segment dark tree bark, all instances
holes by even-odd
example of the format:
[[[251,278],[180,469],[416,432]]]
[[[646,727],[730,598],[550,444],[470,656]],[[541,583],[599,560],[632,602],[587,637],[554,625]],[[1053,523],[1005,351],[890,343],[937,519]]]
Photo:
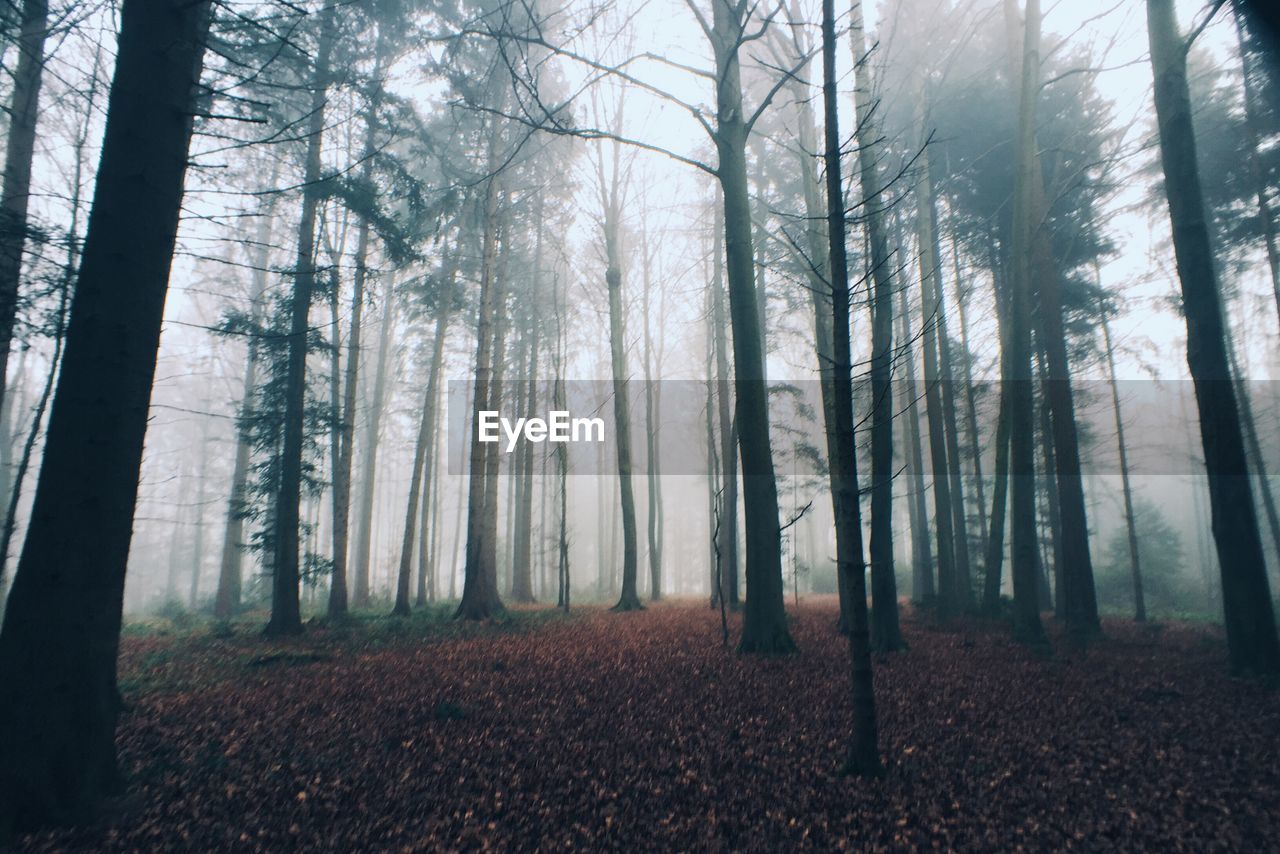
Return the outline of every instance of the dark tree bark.
[[[1033,193],[1031,184],[1039,167],[1035,149],[1036,103],[1040,87],[1040,0],[1027,0],[1020,65],[1020,99],[1015,150],[1016,173],[1011,254],[1012,279],[1009,290],[1005,340],[1001,352],[1009,413],[1011,498],[1012,568],[1014,587],[1014,634],[1020,641],[1038,646],[1046,642],[1040,617],[1037,563],[1037,542],[1035,496],[1035,423],[1031,362],[1031,258]],[[1005,7],[1015,46],[1017,13],[1015,0],[1006,0]]]
[[[768,394],[763,373],[763,341],[753,269],[754,258],[745,152],[750,129],[748,118],[744,115],[738,54],[747,25],[748,5],[727,0],[714,0],[710,33],[716,61],[716,147],[718,155],[717,175],[723,192],[726,266],[734,355],[735,428],[741,453],[746,534],[746,567],[747,593],[739,651],[749,653],[780,653],[795,650],[785,614],[778,499],[769,428]]]
[[[1186,47],[1178,31],[1173,0],[1147,0],[1148,25],[1162,163],[1188,335],[1188,362],[1196,394],[1204,453],[1209,476],[1211,519],[1220,567],[1226,628],[1232,668],[1239,672],[1266,674],[1280,672],[1280,645],[1246,461],[1239,409],[1228,361],[1220,299],[1197,164],[1186,69]]]
[[[31,517],[0,636],[0,845],[17,829],[88,817],[123,781],[113,744],[119,705],[116,669],[125,577],[139,473],[167,285],[179,218],[197,92],[211,3],[125,0],[96,188]]]
[[[48,0],[23,0],[17,45],[18,59],[12,78],[12,97],[8,112],[9,124],[6,144],[2,191],[0,195],[0,400],[5,399],[7,370],[17,312],[24,249],[27,235],[31,177],[44,67],[44,48],[48,31]],[[8,442],[7,432],[0,438]]]
[[[893,549],[893,401],[891,383],[893,364],[893,264],[890,254],[882,195],[884,190],[875,145],[878,126],[873,114],[873,90],[860,1],[851,5],[851,38],[856,55],[854,98],[858,169],[861,180],[863,214],[866,224],[873,288],[872,348],[870,372],[871,386],[871,473],[870,556],[873,605],[871,616],[871,644],[878,651],[894,651],[906,647],[900,632]]]
[[[845,766],[848,772],[862,776],[878,776],[883,770],[880,762],[866,594],[866,575],[863,552],[854,434],[849,318],[850,302],[846,245],[846,233],[836,79],[836,46],[834,0],[823,0],[822,38],[824,125],[824,157],[826,169],[827,215],[833,330],[833,376],[835,423],[828,431],[832,494],[836,523],[838,571],[846,575],[850,602],[849,639],[851,662],[852,731]],[[855,19],[861,19],[860,3],[855,1]]]
[[[303,180],[302,211],[299,222],[293,292],[290,303],[290,324],[287,354],[280,477],[275,506],[275,546],[272,567],[272,602],[270,619],[264,631],[269,636],[297,635],[302,632],[299,592],[299,557],[300,507],[304,445],[306,382],[309,318],[315,284],[315,227],[321,192],[322,146],[330,80],[330,59],[336,37],[335,0],[327,0],[321,16],[317,51],[311,83],[306,159]]]

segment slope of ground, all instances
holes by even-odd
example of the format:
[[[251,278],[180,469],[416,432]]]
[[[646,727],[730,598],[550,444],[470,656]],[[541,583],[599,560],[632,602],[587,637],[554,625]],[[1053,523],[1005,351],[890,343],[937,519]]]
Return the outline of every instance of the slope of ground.
[[[833,631],[834,607],[821,603],[795,609],[793,630],[802,652],[787,658],[745,658],[720,647],[718,615],[703,608],[664,606],[626,615],[587,611],[568,619],[521,617],[506,627],[444,629],[425,635],[315,632],[291,645],[268,644],[254,636],[126,637],[122,652],[122,683],[130,705],[118,735],[132,789],[98,826],[45,833],[22,841],[31,850],[431,850],[484,847],[502,850],[563,847],[719,849],[975,847],[1280,850],[1280,701],[1260,685],[1224,676],[1222,644],[1203,628],[1173,626],[1161,632],[1108,623],[1107,638],[1087,651],[1041,659],[1010,643],[1001,630],[906,620],[909,650],[876,661],[882,747],[889,774],[879,781],[850,780],[839,773],[848,724],[847,646]]]

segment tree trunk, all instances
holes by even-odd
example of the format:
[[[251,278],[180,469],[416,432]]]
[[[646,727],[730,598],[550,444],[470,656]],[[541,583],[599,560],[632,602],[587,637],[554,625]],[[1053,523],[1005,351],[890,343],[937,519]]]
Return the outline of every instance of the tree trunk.
[[[285,401],[279,488],[275,504],[275,551],[272,570],[272,603],[270,619],[264,631],[269,636],[295,635],[302,632],[299,596],[299,520],[304,448],[306,382],[309,318],[315,282],[314,242],[317,210],[322,190],[320,182],[322,148],[330,72],[330,57],[336,37],[335,0],[327,0],[321,16],[318,46],[311,84],[311,96],[301,212],[298,231],[294,288],[290,305],[290,326],[286,366]]]
[[[847,576],[850,610],[849,638],[851,670],[852,731],[845,766],[848,772],[862,776],[876,776],[883,772],[879,756],[868,615],[854,433],[849,319],[850,311],[844,196],[841,184],[841,155],[836,78],[836,46],[834,0],[823,0],[822,36],[824,125],[824,157],[826,169],[827,215],[833,330],[833,376],[835,423],[828,433],[832,498],[835,509],[838,571]],[[854,0],[853,20],[861,21],[860,3]]]
[[[355,418],[360,365],[362,329],[371,227],[367,216],[361,216],[359,221],[353,280],[350,327],[342,403],[337,426],[339,433],[339,456],[333,478],[333,566],[328,611],[330,617],[341,618],[348,613],[348,559]],[[377,23],[375,49],[374,86],[366,112],[361,181],[372,187],[373,163],[377,148],[377,114],[382,98],[382,76],[385,48],[385,28]],[[363,599],[360,604],[367,604],[367,582]],[[340,346],[335,338],[334,347]]]
[[[0,401],[6,397],[6,377],[16,318],[28,221],[31,176],[44,66],[44,49],[48,28],[48,0],[23,0],[18,38],[18,63],[14,70],[3,178],[3,189],[0,193]],[[7,432],[0,439],[7,443],[9,439]]]
[[[966,407],[966,423],[973,465],[980,530],[980,540],[984,545],[990,540],[985,511],[987,505],[981,455],[981,444],[977,413],[976,390],[973,377],[967,311],[968,296],[962,283],[959,245],[952,221],[951,226],[951,244],[957,308],[960,325],[960,362],[962,367]]]
[[[254,395],[256,391],[259,356],[259,343],[256,335],[249,338],[241,400],[236,422],[236,445],[221,556],[218,587],[215,597],[214,614],[218,620],[229,620],[240,609],[243,571],[244,530],[248,509],[246,498],[252,450],[251,423],[254,417]],[[251,326],[256,330],[261,323],[265,312],[263,299],[267,284],[267,266],[269,262],[277,196],[273,194],[260,217],[255,237],[257,250],[254,254],[251,295]],[[267,188],[274,190],[278,177],[278,169],[274,168]]]
[[[1099,299],[1100,323],[1102,331],[1113,409],[1122,485],[1122,493],[1129,552],[1131,576],[1136,622],[1145,622],[1147,618],[1135,516],[1120,397],[1113,344],[1110,332],[1108,317],[1109,312],[1104,300]],[[1100,273],[1095,262],[1095,273],[1100,280]]]
[[[894,466],[893,461],[893,399],[891,385],[893,362],[893,265],[889,249],[882,203],[883,186],[875,148],[877,126],[873,119],[872,84],[860,0],[851,4],[851,38],[856,55],[854,99],[858,167],[861,180],[863,210],[869,243],[873,299],[871,374],[872,419],[871,436],[871,482],[870,556],[873,605],[870,630],[872,647],[882,652],[905,648],[900,629],[894,564],[892,519]],[[834,106],[828,111],[834,117]]]
[[[905,399],[902,409],[906,414],[905,427],[907,447],[907,464],[909,475],[909,501],[912,508],[913,568],[913,600],[919,603],[930,601],[937,595],[932,573],[933,563],[926,499],[926,490],[923,476],[924,468],[921,442],[916,369],[908,298],[905,283],[899,292],[899,305],[900,332],[903,351],[901,356],[906,366],[906,376],[902,384],[902,394]]]
[[[744,34],[746,6],[714,0],[712,38],[717,68],[715,141],[719,159],[717,172],[723,194],[726,264],[734,356],[735,426],[742,458],[746,537],[746,564],[747,594],[739,651],[751,653],[784,653],[795,649],[786,621],[777,488],[769,431],[768,394],[763,374],[763,338],[753,272],[754,258],[745,153],[749,128],[743,110],[738,51]]]
[[[113,741],[120,704],[116,668],[126,567],[162,316],[179,217],[197,89],[211,5],[207,2],[140,2],[125,0],[96,188],[30,522],[0,634],[0,846],[13,832],[53,822],[84,820],[123,782]]]
[[[727,321],[724,308],[722,241],[723,220],[719,206],[714,219],[716,232],[713,256],[712,303],[711,317],[714,337],[719,446],[718,451],[721,470],[720,489],[723,493],[720,507],[725,508],[720,520],[718,582],[717,589],[726,596],[728,606],[736,610],[740,605],[738,582],[740,565],[738,547],[738,477],[735,421],[732,412],[732,385],[727,353]]]
[[[394,283],[388,281],[384,291],[382,316],[372,398],[368,414],[359,486],[354,549],[352,553],[351,571],[354,576],[353,603],[356,607],[368,607],[371,595],[371,579],[372,522],[377,474],[377,462],[391,351],[394,334],[396,307]]]
[[[487,555],[482,543],[489,482],[487,477],[488,459],[494,453],[492,444],[480,441],[476,412],[494,409],[495,391],[491,386],[493,367],[494,323],[500,283],[495,282],[499,194],[496,178],[491,177],[485,192],[482,215],[483,237],[474,384],[470,439],[469,472],[463,593],[456,616],[470,621],[490,618],[498,592],[490,589],[492,573],[486,563]],[[489,162],[496,165],[496,149],[491,142]]]
[[[1031,258],[1033,193],[1031,184],[1039,166],[1035,148],[1036,103],[1040,86],[1040,0],[1027,0],[1020,70],[1020,101],[1014,153],[1016,166],[1013,214],[1013,235],[1010,255],[1013,275],[1008,297],[1007,330],[1002,349],[1002,364],[1009,411],[1011,499],[1012,571],[1014,586],[1014,634],[1019,641],[1038,646],[1045,642],[1039,606],[1034,460],[1035,431],[1031,363]],[[1016,34],[1017,9],[1015,0],[1004,0],[1011,31]]]
[[[447,284],[438,292],[432,353],[411,472],[409,491],[398,571],[395,601],[392,614],[396,616],[407,616],[411,613],[410,588],[416,532],[415,527],[419,513],[418,503],[423,491],[423,484],[431,482],[434,457],[432,439],[435,433],[436,412],[439,393],[438,385],[444,354],[444,343],[451,314],[453,295],[454,263],[451,259],[446,264],[448,271],[445,278]]]
[[[643,348],[643,361],[645,393],[647,483],[647,530],[651,601],[659,601],[662,597],[662,511],[659,449],[660,399],[660,386],[656,388],[653,373],[654,350],[651,323],[651,301],[653,284],[651,274],[651,251],[646,232],[643,248],[643,292],[642,296]]]
[[[959,583],[956,561],[955,516],[952,505],[954,499],[947,455],[947,434],[944,422],[939,376],[937,331],[940,308],[940,267],[932,213],[932,201],[926,181],[916,181],[916,210],[921,288],[921,312],[926,414],[928,425],[938,558],[938,596],[939,612],[944,616],[954,615],[960,606]]]
[[[1148,22],[1162,163],[1188,334],[1188,362],[1196,393],[1206,465],[1209,475],[1211,518],[1221,572],[1225,620],[1232,668],[1239,672],[1266,674],[1280,672],[1280,646],[1246,461],[1239,411],[1225,345],[1224,324],[1197,164],[1186,72],[1186,50],[1177,28],[1173,0],[1147,0]]]
[[[534,449],[531,444],[525,443],[523,455],[516,470],[512,472],[512,477],[518,479],[521,497],[513,511],[515,518],[515,540],[512,563],[512,599],[517,602],[530,603],[534,601],[533,581],[532,546],[533,528],[532,524]],[[525,416],[531,418],[537,415],[537,373],[539,342],[539,319],[535,316],[530,319],[529,332],[527,380],[525,394]],[[537,263],[535,263],[534,284],[530,299],[535,306],[538,300]]]

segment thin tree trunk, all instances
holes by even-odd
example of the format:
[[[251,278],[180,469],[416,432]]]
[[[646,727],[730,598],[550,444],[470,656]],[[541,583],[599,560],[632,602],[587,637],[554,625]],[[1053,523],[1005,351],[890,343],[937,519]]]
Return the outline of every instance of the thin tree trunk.
[[[6,396],[8,364],[17,312],[24,250],[28,228],[28,205],[31,194],[30,187],[44,66],[44,50],[48,28],[48,0],[23,0],[17,44],[18,61],[12,77],[12,97],[8,113],[9,120],[0,206],[0,401]],[[9,436],[5,434],[0,441],[9,442]]]
[[[893,398],[891,384],[893,361],[893,267],[887,238],[882,199],[883,186],[875,146],[878,125],[873,119],[873,90],[860,0],[851,4],[851,37],[856,60],[854,93],[857,154],[873,284],[872,352],[870,373],[872,402],[870,558],[873,605],[870,630],[872,647],[880,651],[893,651],[906,647],[900,632],[893,549]]]
[[[248,513],[247,492],[252,450],[252,426],[259,360],[259,339],[253,334],[248,341],[241,398],[236,424],[236,445],[221,556],[218,585],[215,597],[214,614],[218,620],[229,620],[241,608],[245,522]],[[277,195],[273,193],[260,216],[255,238],[257,250],[254,254],[251,293],[251,328],[255,330],[261,325],[265,312],[263,297],[267,286],[267,269],[275,217]],[[273,167],[267,189],[274,189],[278,179],[278,167]]]
[[[719,447],[718,451],[721,469],[720,488],[722,492],[719,545],[718,569],[721,587],[730,608],[737,609],[740,605],[738,582],[740,570],[737,523],[738,488],[739,484],[735,424],[732,412],[732,384],[727,354],[726,328],[728,324],[724,311],[722,217],[720,213],[721,207],[717,206],[715,221],[716,232],[713,256],[712,303],[712,323],[714,336]]]
[[[1108,377],[1112,400],[1122,486],[1122,493],[1126,525],[1135,613],[1135,622],[1145,622],[1147,618],[1136,523],[1121,404],[1113,344],[1108,319],[1109,311],[1104,299],[1099,299],[1100,321],[1108,370]],[[1100,272],[1095,261],[1095,275],[1101,280]]]
[[[298,230],[294,288],[290,304],[290,324],[286,365],[285,402],[279,488],[275,503],[275,551],[273,563],[271,617],[264,631],[269,636],[295,635],[302,632],[299,596],[299,508],[301,496],[305,423],[306,367],[310,310],[315,283],[315,262],[314,255],[316,216],[322,188],[320,182],[322,148],[330,73],[330,58],[336,38],[336,0],[327,0],[321,16],[318,46],[313,72],[301,214]]]
[[[836,80],[836,46],[834,0],[823,0],[822,36],[824,125],[824,157],[826,169],[828,245],[831,280],[833,335],[833,375],[835,423],[828,433],[831,483],[836,525],[838,571],[846,575],[850,604],[849,638],[851,669],[852,734],[848,746],[845,770],[860,776],[876,776],[883,772],[878,753],[878,734],[870,650],[870,632],[866,600],[866,574],[863,551],[854,436],[849,317],[850,301],[846,247],[846,232]],[[855,0],[853,15],[855,21],[861,21],[860,4]]]
[[[647,482],[647,517],[648,557],[650,576],[650,601],[659,601],[662,597],[661,489],[659,447],[659,398],[653,374],[653,347],[651,301],[653,284],[651,274],[651,249],[645,233],[642,251],[643,291],[642,295],[643,351],[643,362],[645,394]]]
[[[906,367],[906,376],[902,384],[904,403],[907,450],[906,456],[909,475],[909,503],[912,508],[913,568],[913,597],[916,602],[926,602],[932,600],[936,594],[933,575],[932,547],[930,539],[920,428],[917,378],[908,297],[905,283],[899,291],[899,313],[902,354]]]
[[[937,251],[929,190],[925,182],[916,182],[916,211],[921,289],[922,348],[923,352],[926,416],[928,424],[938,559],[938,595],[939,611],[944,617],[955,614],[960,605],[959,582],[955,556],[955,516],[952,506],[954,498],[951,491],[950,467],[947,457],[947,436],[944,419],[939,378],[937,324],[939,314],[940,262]]]
[[[407,616],[411,613],[410,588],[416,532],[415,527],[419,513],[418,503],[423,491],[423,484],[431,482],[434,457],[432,439],[435,433],[439,383],[444,354],[444,344],[451,315],[453,300],[453,287],[456,267],[452,258],[445,263],[448,270],[445,278],[447,283],[437,295],[437,302],[432,352],[411,473],[409,491],[397,578],[396,596],[392,614],[396,616]]]
[[[388,379],[390,356],[394,334],[396,307],[394,284],[389,280],[384,291],[382,316],[372,398],[365,430],[364,449],[359,486],[354,549],[352,553],[351,571],[354,576],[353,603],[356,607],[368,607],[371,595],[371,570],[370,561],[373,529],[372,525],[381,427]]]

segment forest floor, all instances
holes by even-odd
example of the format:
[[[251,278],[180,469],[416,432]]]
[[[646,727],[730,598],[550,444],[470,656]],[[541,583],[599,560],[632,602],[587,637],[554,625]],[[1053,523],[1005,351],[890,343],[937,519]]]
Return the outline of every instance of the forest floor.
[[[877,658],[876,679],[886,777],[867,781],[839,774],[850,719],[847,643],[833,631],[834,604],[820,601],[792,609],[798,655],[775,658],[741,657],[721,647],[719,616],[704,607],[665,605],[626,615],[585,608],[566,618],[550,612],[518,612],[495,626],[458,626],[437,613],[397,623],[374,619],[344,630],[316,628],[290,643],[267,642],[250,630],[130,631],[121,644],[121,683],[128,706],[119,730],[120,758],[131,780],[129,792],[97,826],[26,837],[19,845],[32,850],[386,850],[601,848],[748,849],[922,847],[1280,850],[1280,695],[1224,673],[1225,646],[1211,627],[1188,625],[1142,628],[1115,621],[1089,650],[1038,657],[1009,641],[1003,628],[905,618],[907,651]]]

